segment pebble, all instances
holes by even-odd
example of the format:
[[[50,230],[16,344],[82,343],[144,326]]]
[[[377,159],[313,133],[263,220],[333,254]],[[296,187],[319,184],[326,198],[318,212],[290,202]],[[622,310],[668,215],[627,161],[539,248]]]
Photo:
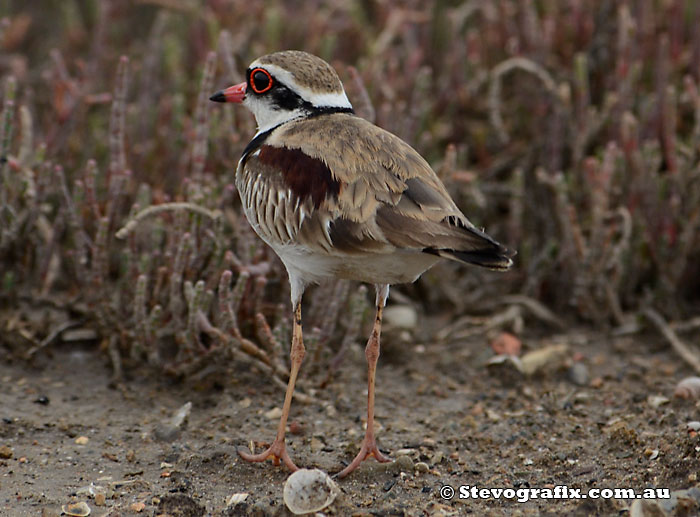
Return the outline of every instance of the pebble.
[[[594,377],[590,382],[590,387],[597,389],[602,387],[604,383],[604,381],[602,377]]]
[[[429,470],[429,466],[424,462],[417,462],[414,467],[415,470],[419,473],[427,473]]]
[[[156,425],[154,431],[154,435],[157,440],[165,442],[172,442],[179,436],[181,427],[187,418],[191,410],[192,406],[192,402],[187,402],[177,410],[169,420]]]
[[[523,372],[528,376],[537,373],[546,369],[557,367],[569,352],[569,348],[567,344],[558,344],[546,346],[540,349],[529,352],[522,356],[521,361]]]
[[[170,421],[170,425],[175,426],[173,427],[179,428],[184,422],[191,412],[192,404],[191,402],[187,402],[177,410]]]
[[[315,453],[321,451],[325,445],[322,440],[316,437],[312,437],[311,441],[310,442],[310,448],[313,453]]]
[[[414,468],[414,464],[411,458],[407,455],[402,455],[397,458],[393,463],[396,471],[403,472],[413,472]]]
[[[657,449],[652,449],[648,448],[644,450],[644,455],[650,460],[652,460],[656,459],[659,455],[659,450]]]
[[[249,494],[247,493],[237,493],[233,494],[227,499],[226,504],[227,507],[231,507],[243,502],[248,498]]]
[[[86,436],[80,436],[75,439],[75,443],[78,445],[85,445],[89,442],[89,438]]]
[[[9,459],[13,457],[13,451],[10,446],[4,445],[0,447],[0,459]]]
[[[129,509],[134,512],[139,513],[144,512],[142,511],[146,508],[146,504],[142,502],[135,502],[130,505]]]
[[[514,385],[523,379],[523,368],[521,360],[517,356],[509,355],[498,355],[493,357],[486,363],[486,367],[490,375],[498,379],[505,385]]]
[[[652,408],[656,409],[662,405],[667,403],[671,400],[665,396],[657,395],[651,395],[647,398],[647,402]]]
[[[585,386],[590,382],[590,378],[587,366],[581,362],[574,362],[572,366],[568,369],[568,377],[570,381],[574,384],[578,386]]]
[[[264,413],[265,418],[272,420],[278,419],[281,417],[283,410],[279,407],[275,407],[271,409]]]
[[[289,432],[294,435],[300,435],[304,434],[305,430],[304,426],[299,422],[296,420],[294,420],[289,423],[288,428],[289,428]]]
[[[512,355],[516,356],[520,354],[522,348],[522,344],[521,340],[511,333],[505,332],[501,332],[491,341],[490,345],[496,354],[501,355]]]
[[[418,320],[416,311],[411,305],[391,305],[384,308],[383,317],[384,324],[388,327],[411,330],[416,328]]]
[[[166,442],[172,442],[178,437],[180,433],[180,429],[176,427],[169,424],[158,424],[154,430],[154,434],[155,438],[159,441]]]

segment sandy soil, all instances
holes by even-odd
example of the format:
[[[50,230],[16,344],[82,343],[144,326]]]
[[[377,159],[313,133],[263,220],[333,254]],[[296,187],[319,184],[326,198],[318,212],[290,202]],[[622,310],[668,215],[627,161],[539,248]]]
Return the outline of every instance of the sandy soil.
[[[623,500],[533,500],[523,504],[512,500],[442,499],[439,490],[444,484],[510,488],[566,486],[584,489],[621,487],[686,489],[696,485],[700,462],[700,440],[685,424],[699,418],[696,401],[672,399],[675,383],[691,373],[659,338],[609,337],[586,331],[525,341],[526,350],[563,342],[570,346],[569,358],[579,353],[592,379],[580,387],[571,381],[567,361],[553,363],[544,373],[527,379],[488,370],[484,364],[490,353],[484,338],[439,345],[397,346],[387,341],[380,362],[377,398],[380,446],[394,457],[405,454],[412,461],[381,465],[371,460],[339,485],[343,492],[325,512],[329,515],[530,515],[589,514],[620,515],[630,502]],[[61,506],[84,500],[94,515],[288,515],[281,496],[288,471],[270,464],[249,464],[237,459],[236,447],[272,439],[283,393],[247,364],[234,364],[222,374],[177,383],[146,369],[128,370],[128,377],[119,386],[110,386],[110,370],[104,354],[92,348],[79,349],[61,346],[45,350],[32,365],[14,358],[5,350],[0,366],[0,515],[61,515]],[[360,442],[365,408],[365,367],[361,345],[354,347],[333,382],[322,390],[309,390],[319,402],[292,405],[293,434],[289,435],[290,451],[297,464],[336,473],[352,458]],[[193,405],[181,429],[168,427],[169,420],[187,401]],[[694,501],[685,500],[673,512],[695,514]],[[242,503],[226,507],[228,498],[237,493],[249,494]]]

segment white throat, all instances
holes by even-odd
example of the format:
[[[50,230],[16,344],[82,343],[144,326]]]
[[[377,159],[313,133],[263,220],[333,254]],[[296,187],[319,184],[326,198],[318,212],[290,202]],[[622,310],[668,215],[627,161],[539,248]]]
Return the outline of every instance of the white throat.
[[[252,96],[246,96],[243,103],[254,115],[257,123],[258,129],[256,136],[261,133],[269,130],[283,123],[305,116],[306,112],[301,109],[289,110],[277,109],[279,110],[272,109],[268,103]]]

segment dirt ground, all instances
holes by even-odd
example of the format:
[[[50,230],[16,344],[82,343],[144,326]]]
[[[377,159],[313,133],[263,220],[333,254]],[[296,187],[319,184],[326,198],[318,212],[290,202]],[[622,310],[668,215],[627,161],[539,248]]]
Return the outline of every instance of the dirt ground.
[[[446,344],[397,345],[387,338],[380,361],[377,394],[378,439],[382,450],[411,459],[381,466],[371,459],[347,479],[338,482],[342,492],[324,512],[328,515],[625,515],[629,500],[532,500],[524,504],[513,500],[441,499],[442,485],[513,488],[567,486],[574,488],[655,488],[686,489],[696,486],[700,462],[700,439],[686,425],[699,418],[697,402],[672,398],[676,383],[691,373],[659,337],[612,337],[583,330],[566,334],[524,339],[526,351],[554,344],[568,344],[568,356],[534,377],[523,378],[485,367],[490,351],[483,336]],[[3,353],[0,370],[0,514],[11,516],[60,515],[62,506],[84,500],[94,515],[288,515],[281,495],[288,472],[283,468],[243,462],[236,456],[236,447],[272,439],[284,393],[247,364],[234,364],[219,378],[177,383],[146,369],[128,371],[123,384],[112,387],[107,357],[93,347],[79,348],[58,345],[42,352],[32,365]],[[366,398],[364,353],[359,343],[353,348],[333,382],[322,390],[305,388],[318,402],[294,403],[291,417],[295,434],[288,434],[290,453],[298,465],[337,473],[354,455],[361,440]],[[187,402],[193,403],[188,417],[180,429],[168,425],[173,415]],[[577,355],[588,371],[574,384],[568,367]],[[674,506],[673,514],[695,514],[698,503],[689,498]],[[231,495],[248,493],[243,502],[226,506]]]

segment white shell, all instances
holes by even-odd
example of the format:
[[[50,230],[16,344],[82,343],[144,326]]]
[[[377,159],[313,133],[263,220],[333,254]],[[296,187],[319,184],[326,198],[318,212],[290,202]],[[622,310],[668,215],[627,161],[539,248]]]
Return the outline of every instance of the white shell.
[[[87,517],[91,511],[89,506],[84,502],[79,502],[77,503],[71,503],[67,505],[62,505],[62,512],[68,516],[81,517]]]
[[[693,376],[685,378],[679,382],[674,391],[674,396],[678,398],[691,399],[696,399],[700,398],[700,377]]]
[[[327,507],[334,501],[340,490],[335,482],[324,472],[318,469],[300,469],[292,474],[285,483],[283,494],[284,501],[290,511],[296,515],[317,512]]]

